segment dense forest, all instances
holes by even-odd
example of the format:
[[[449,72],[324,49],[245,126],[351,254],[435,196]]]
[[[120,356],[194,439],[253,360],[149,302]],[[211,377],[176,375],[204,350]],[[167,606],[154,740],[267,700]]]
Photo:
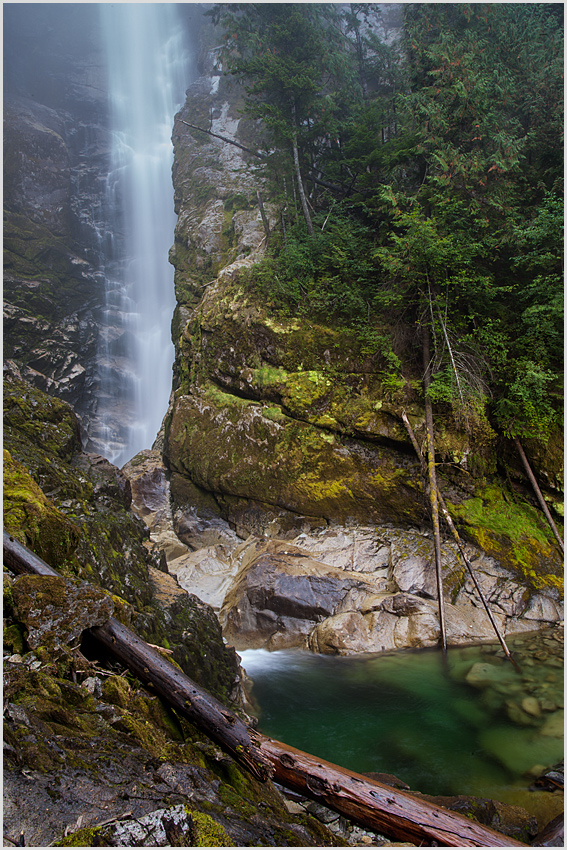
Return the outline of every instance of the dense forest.
[[[345,4],[217,4],[209,13],[224,32],[224,68],[245,86],[244,116],[262,121],[265,147],[257,152],[281,215],[270,233],[267,254],[250,275],[248,285],[261,290],[273,310],[301,317],[325,316],[356,329],[365,349],[378,357],[386,387],[399,394],[425,385],[428,399],[448,410],[472,433],[495,427],[508,436],[544,439],[560,422],[562,399],[563,326],[562,237],[563,209],[563,10],[561,4],[404,4],[402,34],[397,40],[380,37],[380,4]]]

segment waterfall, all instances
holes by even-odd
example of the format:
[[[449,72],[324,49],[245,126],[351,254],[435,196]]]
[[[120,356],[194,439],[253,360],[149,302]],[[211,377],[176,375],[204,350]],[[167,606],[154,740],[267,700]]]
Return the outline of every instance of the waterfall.
[[[170,327],[175,304],[173,270],[167,260],[176,222],[171,174],[173,151],[171,141],[174,116],[183,102],[187,86],[188,64],[183,32],[176,4],[100,4],[103,38],[106,47],[111,135],[111,163],[106,186],[107,230],[105,237],[105,305],[98,357],[100,388],[96,422],[89,433],[90,444],[119,467],[141,449],[151,447],[168,406],[174,354]]]

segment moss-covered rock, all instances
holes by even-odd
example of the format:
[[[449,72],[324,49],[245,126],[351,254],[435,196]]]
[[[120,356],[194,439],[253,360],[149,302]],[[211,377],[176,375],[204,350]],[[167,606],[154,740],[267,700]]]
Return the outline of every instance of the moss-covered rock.
[[[50,647],[53,652],[79,641],[82,633],[88,628],[106,623],[114,611],[114,604],[111,597],[86,582],[76,582],[62,576],[47,576],[21,575],[14,580],[12,591],[14,616],[25,628],[25,639],[30,648],[35,649],[41,646]]]
[[[157,559],[147,547],[147,530],[130,509],[131,494],[129,481],[103,457],[82,453],[73,436],[77,433],[77,419],[68,405],[43,393],[25,382],[12,377],[5,382],[5,444],[10,450],[5,459],[4,508],[6,529],[56,569],[103,588],[113,599],[106,597],[117,618],[137,631],[152,643],[170,648],[182,669],[221,700],[231,699],[238,676],[238,663],[234,652],[225,648],[217,619],[210,608],[181,590],[169,576],[174,589],[168,594],[160,594],[156,576]]]
[[[72,555],[79,541],[79,530],[76,524],[59,511],[47,498],[40,487],[32,478],[24,465],[20,463],[5,449],[3,453],[4,469],[3,491],[4,513],[4,528],[21,543],[30,547],[51,566],[64,564]]]
[[[558,547],[545,522],[542,513],[524,500],[503,491],[499,486],[486,485],[477,489],[475,496],[456,505],[450,504],[450,510],[463,535],[472,540],[483,550],[517,574],[519,580],[536,590],[555,588],[563,591],[562,571],[559,567]]]
[[[420,443],[425,439],[425,420],[419,385],[410,380],[391,381],[378,352],[371,354],[353,330],[270,316],[239,270],[218,276],[190,312],[180,337],[177,357],[179,385],[167,423],[164,451],[169,467],[201,489],[212,493],[228,519],[227,504],[245,500],[265,507],[266,514],[283,510],[299,516],[319,517],[326,521],[374,521],[419,526],[427,510],[420,467],[402,418],[405,413]],[[456,425],[449,411],[440,409],[434,418],[439,483],[455,509],[464,536],[484,547],[507,568],[518,569],[523,576],[560,575],[561,565],[550,531],[539,522],[528,487],[514,483],[517,494],[498,472],[503,458],[498,437],[485,418],[480,417],[470,432]],[[555,470],[547,476],[550,501],[556,500],[560,452],[534,455],[543,467]],[[473,509],[487,483],[498,496],[494,502],[495,515],[489,519]],[[503,522],[499,505],[513,501],[515,517]],[[517,522],[533,547],[517,540]],[[498,544],[488,526],[498,524]],[[257,526],[242,524],[242,531],[257,531]]]
[[[75,672],[82,685],[58,674],[50,663],[38,669],[11,662],[6,665],[4,693],[5,702],[4,723],[5,756],[4,781],[4,826],[7,832],[19,834],[19,827],[24,824],[27,844],[41,846],[111,846],[116,844],[162,846],[327,846],[341,844],[321,826],[290,815],[274,785],[257,781],[209,742],[193,726],[175,715],[157,698],[138,686],[137,682],[118,675],[107,675],[97,698],[88,691],[86,672]],[[78,826],[65,838],[65,824]],[[34,818],[33,812],[41,812],[41,817]]]
[[[367,445],[364,454],[353,441],[282,414],[276,419],[270,407],[265,416],[263,406],[208,386],[205,391],[177,399],[167,431],[165,452],[173,469],[189,477],[200,487],[216,493],[251,499],[281,507],[299,514],[345,520],[349,518],[418,523],[423,511],[420,484],[411,470],[417,465],[410,457],[403,466],[387,446]]]
[[[18,380],[8,382],[5,440],[10,449],[5,458],[5,515],[11,532],[58,570],[65,569],[68,577],[4,576],[4,643],[11,656],[5,670],[5,828],[16,835],[24,828],[27,843],[45,846],[57,840],[72,846],[99,846],[114,838],[109,826],[100,823],[113,817],[119,824],[128,806],[137,824],[157,809],[170,813],[175,804],[188,810],[187,831],[177,831],[170,816],[160,820],[171,846],[310,846],[321,845],[322,831],[289,815],[275,786],[254,781],[196,729],[139,686],[134,677],[119,675],[120,669],[100,668],[105,660],[84,635],[84,630],[106,621],[114,613],[152,643],[169,649],[169,657],[205,688],[225,702],[238,699],[238,660],[234,650],[224,646],[219,624],[211,608],[181,589],[171,576],[158,571],[145,544],[145,529],[128,508],[130,496],[119,471],[97,458],[80,453],[71,438],[77,421],[69,407]],[[77,810],[82,814],[84,828],[64,839],[65,824],[77,822]],[[38,540],[61,542],[38,551]],[[31,423],[23,412],[27,404],[34,413]],[[323,845],[338,843],[327,833]],[[33,791],[26,785],[33,771]]]

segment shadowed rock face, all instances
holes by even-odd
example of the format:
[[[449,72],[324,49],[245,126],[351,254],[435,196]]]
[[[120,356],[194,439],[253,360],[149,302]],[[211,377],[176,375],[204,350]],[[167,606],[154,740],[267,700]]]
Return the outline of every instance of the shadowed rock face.
[[[42,8],[41,4],[15,6],[5,10],[4,142],[5,266],[4,297],[4,328],[5,356],[14,361],[24,377],[43,390],[67,400],[85,420],[96,411],[96,355],[104,292],[100,241],[104,228],[104,189],[108,165],[107,111],[103,57],[97,37],[97,13],[95,7]]]

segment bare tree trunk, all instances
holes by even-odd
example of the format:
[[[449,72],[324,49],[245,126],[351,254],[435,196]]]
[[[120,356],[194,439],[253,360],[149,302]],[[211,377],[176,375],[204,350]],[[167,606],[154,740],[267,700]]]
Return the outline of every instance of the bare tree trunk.
[[[446,652],[447,646],[443,589],[438,500],[437,496],[438,490],[437,485],[435,463],[435,450],[432,406],[427,392],[431,382],[431,370],[429,327],[425,323],[423,329],[423,356],[424,376],[423,381],[425,401],[425,414],[427,434],[427,442],[429,495],[434,536],[435,563],[437,584],[440,630],[441,643],[443,652]]]
[[[270,235],[270,231],[269,222],[267,217],[265,211],[262,198],[258,189],[256,192],[262,221],[266,237],[266,244],[267,246],[269,241]]]
[[[190,123],[180,118],[180,122],[193,129],[207,134],[215,138],[217,138],[242,150],[260,159],[267,159],[266,155],[258,151],[251,149],[232,139],[215,133],[209,130]]]
[[[466,555],[463,544],[449,512],[444,499],[438,488],[438,500],[441,510],[449,528],[458,547],[463,560],[499,641],[507,657],[517,669],[519,669],[508,648],[504,638],[501,634],[486,600],[474,573],[472,566]],[[413,446],[420,461],[423,476],[425,477],[425,465],[424,458],[410,423],[404,410],[401,415]]]
[[[305,193],[299,164],[299,160],[297,138],[297,122],[295,102],[292,100],[291,104],[292,116],[292,138],[293,158],[297,184],[303,213],[309,235],[314,237],[314,231]]]

